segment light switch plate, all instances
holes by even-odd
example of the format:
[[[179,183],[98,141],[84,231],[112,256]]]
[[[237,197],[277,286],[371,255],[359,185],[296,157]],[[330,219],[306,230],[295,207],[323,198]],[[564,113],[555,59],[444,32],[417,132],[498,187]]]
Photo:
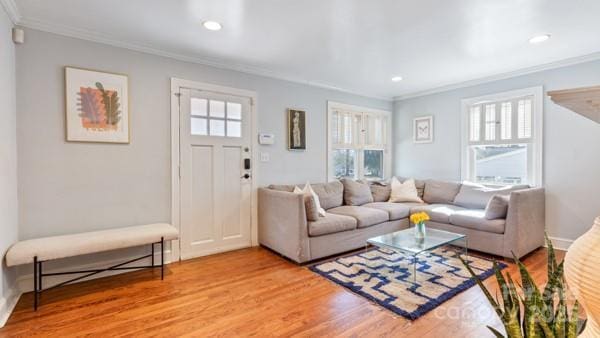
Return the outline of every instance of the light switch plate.
[[[266,152],[261,152],[260,155],[260,161],[263,162],[269,162],[270,158],[270,154]]]

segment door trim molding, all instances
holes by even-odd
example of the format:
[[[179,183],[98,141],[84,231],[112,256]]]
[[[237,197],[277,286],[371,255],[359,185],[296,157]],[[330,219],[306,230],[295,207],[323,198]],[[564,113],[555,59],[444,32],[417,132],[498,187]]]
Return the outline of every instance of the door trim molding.
[[[181,233],[180,212],[181,199],[180,190],[180,103],[179,96],[180,88],[185,88],[208,91],[238,96],[247,97],[251,99],[251,129],[252,151],[251,155],[253,168],[252,169],[251,226],[251,246],[258,246],[257,195],[257,184],[259,176],[256,160],[258,157],[258,140],[256,136],[258,132],[257,117],[257,93],[253,91],[207,83],[188,80],[172,77],[171,80],[171,222]],[[172,242],[172,260],[182,260],[179,240]]]

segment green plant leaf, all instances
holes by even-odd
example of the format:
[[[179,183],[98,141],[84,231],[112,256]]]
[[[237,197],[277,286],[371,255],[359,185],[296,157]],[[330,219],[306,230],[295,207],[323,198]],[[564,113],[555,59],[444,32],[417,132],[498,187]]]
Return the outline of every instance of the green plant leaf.
[[[499,331],[494,328],[490,326],[487,326],[487,327],[495,336],[495,337],[500,338],[504,338],[506,337],[499,332]]]

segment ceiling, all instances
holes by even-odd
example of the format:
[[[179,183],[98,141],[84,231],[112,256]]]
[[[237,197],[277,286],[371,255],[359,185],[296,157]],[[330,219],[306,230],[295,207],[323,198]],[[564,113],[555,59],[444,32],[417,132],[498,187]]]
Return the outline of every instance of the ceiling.
[[[405,97],[433,90],[523,73],[567,59],[571,62],[600,58],[600,0],[267,0],[15,0],[19,23],[25,26],[127,47],[190,61],[342,90],[367,96],[387,98]],[[208,31],[201,26],[204,20],[216,20],[224,26],[219,32]],[[534,45],[528,43],[529,38],[541,34],[551,34],[552,38],[546,42]],[[405,79],[395,84],[390,78],[401,75]]]

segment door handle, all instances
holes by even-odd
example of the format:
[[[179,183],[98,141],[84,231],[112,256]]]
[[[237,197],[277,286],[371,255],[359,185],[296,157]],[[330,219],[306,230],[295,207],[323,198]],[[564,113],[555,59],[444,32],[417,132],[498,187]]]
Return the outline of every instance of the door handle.
[[[251,177],[250,174],[247,173],[242,176],[241,177],[241,178],[248,179]]]

